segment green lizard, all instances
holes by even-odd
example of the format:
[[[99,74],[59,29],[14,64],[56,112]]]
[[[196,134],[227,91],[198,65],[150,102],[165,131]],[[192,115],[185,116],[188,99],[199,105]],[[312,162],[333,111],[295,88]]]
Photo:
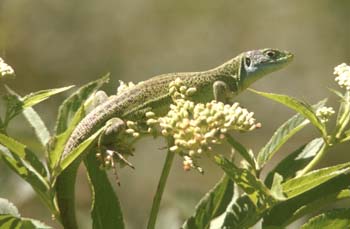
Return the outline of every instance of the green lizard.
[[[153,111],[157,116],[165,115],[168,110],[171,103],[171,98],[169,94],[169,83],[179,77],[189,87],[193,87],[198,90],[190,97],[197,102],[207,102],[213,99],[224,102],[229,102],[233,97],[241,92],[254,82],[269,73],[282,68],[292,60],[294,55],[289,52],[273,49],[263,49],[245,52],[217,67],[207,71],[163,74],[142,82],[126,90],[122,93],[111,97],[93,110],[81,121],[73,132],[65,147],[62,157],[63,159],[75,148],[109,120],[116,117],[122,122],[122,120],[143,120],[147,111]]]
[[[65,158],[81,143],[110,120],[118,120],[119,124],[116,126],[123,126],[124,120],[134,120],[138,121],[145,118],[146,112],[151,111],[157,116],[162,116],[166,114],[172,102],[169,90],[169,84],[179,77],[183,81],[188,88],[192,87],[196,88],[195,93],[190,98],[197,102],[208,102],[214,99],[223,102],[230,102],[233,97],[238,94],[251,85],[251,84],[265,75],[283,67],[293,59],[293,55],[289,52],[275,49],[263,49],[245,52],[217,67],[207,71],[183,73],[173,73],[157,76],[126,89],[122,93],[110,97],[104,102],[92,110],[78,125],[73,132],[68,140],[60,160]],[[67,228],[77,228],[74,207],[74,186],[77,169],[79,165],[79,161],[77,160],[58,176],[56,185],[57,189],[57,200],[61,215],[63,225]],[[115,128],[111,131],[118,133],[119,128]]]

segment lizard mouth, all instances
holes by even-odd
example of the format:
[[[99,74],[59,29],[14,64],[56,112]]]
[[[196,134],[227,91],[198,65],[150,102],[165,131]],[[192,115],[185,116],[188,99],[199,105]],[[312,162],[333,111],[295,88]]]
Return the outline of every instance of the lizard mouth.
[[[291,52],[286,51],[282,52],[285,54],[281,57],[277,59],[277,62],[283,63],[285,62],[289,62],[293,60],[294,56]]]

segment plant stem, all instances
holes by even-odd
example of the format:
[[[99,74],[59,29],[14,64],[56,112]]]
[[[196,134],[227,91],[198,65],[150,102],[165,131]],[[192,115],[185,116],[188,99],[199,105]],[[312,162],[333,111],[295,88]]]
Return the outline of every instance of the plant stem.
[[[154,229],[155,227],[157,217],[159,210],[161,200],[162,196],[171,167],[174,157],[175,153],[168,150],[167,154],[159,182],[158,185],[157,190],[153,199],[153,201],[149,219],[147,227],[147,229]]]
[[[326,154],[326,153],[329,148],[329,146],[325,141],[322,147],[318,153],[304,169],[297,174],[297,177],[304,175],[313,169],[322,159]]]

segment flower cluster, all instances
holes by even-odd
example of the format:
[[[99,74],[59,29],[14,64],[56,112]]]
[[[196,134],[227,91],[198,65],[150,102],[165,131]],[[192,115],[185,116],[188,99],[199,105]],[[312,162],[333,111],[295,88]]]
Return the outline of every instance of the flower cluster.
[[[13,69],[10,65],[6,64],[2,58],[0,58],[0,78],[5,77],[14,77],[15,75],[15,73]]]
[[[350,66],[344,63],[342,63],[334,68],[334,75],[338,75],[337,76],[335,79],[335,80],[339,85],[340,87],[345,88],[349,91],[350,89]]]
[[[137,123],[133,121],[128,121],[126,122],[127,128],[125,131],[125,132],[135,138],[138,138],[140,136],[140,132],[139,132]]]
[[[330,117],[335,113],[334,109],[332,107],[328,107],[324,106],[319,108],[318,108],[316,112],[316,116],[318,116],[321,120],[321,121],[325,123],[326,122],[328,122]]]
[[[165,136],[172,136],[174,139],[174,145],[169,149],[174,152],[182,152],[186,155],[184,163],[184,168],[196,167],[192,159],[199,156],[204,152],[209,152],[212,150],[211,145],[220,143],[225,138],[225,134],[230,130],[247,131],[251,131],[262,126],[253,117],[254,113],[240,107],[238,103],[231,105],[226,105],[221,102],[214,101],[204,104],[200,103],[196,104],[186,98],[195,92],[195,88],[187,88],[179,78],[169,85],[170,93],[173,99],[174,104],[170,105],[170,109],[166,116],[160,118],[157,120],[151,118],[152,122],[158,122],[161,128],[161,133]]]

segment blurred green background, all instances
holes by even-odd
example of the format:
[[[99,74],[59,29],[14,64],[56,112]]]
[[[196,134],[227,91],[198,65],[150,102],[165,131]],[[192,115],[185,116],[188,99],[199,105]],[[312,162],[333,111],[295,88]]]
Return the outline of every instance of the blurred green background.
[[[285,69],[266,77],[252,87],[260,90],[291,95],[313,103],[330,96],[330,104],[336,105],[336,99],[326,88],[338,86],[334,83],[333,67],[343,62],[350,63],[350,1],[342,0],[295,1],[259,0],[245,1],[171,0],[136,0],[132,1],[106,0],[94,1],[64,0],[0,0],[0,56],[15,69],[18,79],[5,82],[22,95],[38,90],[75,84],[80,86],[108,72],[112,73],[112,80],[105,90],[109,93],[115,93],[119,80],[139,82],[158,74],[170,72],[207,70],[246,50],[269,47],[289,50],[295,54],[295,61]],[[128,228],[144,228],[164,158],[164,150],[158,149],[165,145],[160,139],[154,140],[150,138],[140,141],[137,146],[136,156],[131,159],[136,167],[134,172],[127,168],[120,171],[122,187],[116,187],[122,205]],[[196,202],[219,178],[222,172],[207,161],[203,161],[205,175],[183,171],[179,157],[175,162],[167,185],[158,226],[160,228],[178,228],[184,217],[190,216]],[[280,105],[245,91],[236,99],[249,109],[255,111],[257,119],[263,124],[263,128],[252,133],[235,135],[242,143],[256,151],[267,141],[277,127],[294,113]],[[0,163],[0,197],[7,198],[18,206],[23,216],[37,218],[57,227],[50,219],[50,215],[29,187]],[[89,228],[89,192],[83,167],[79,176],[77,194],[80,224],[84,228]],[[52,130],[58,106],[70,92],[66,92],[35,107]],[[21,117],[17,117],[8,130],[12,136],[25,142],[35,148],[32,129]],[[289,152],[318,134],[313,128],[308,128],[292,139],[272,161],[270,167]],[[324,161],[324,165],[349,160],[349,144],[336,148]],[[3,115],[3,104],[0,104],[0,111]],[[5,94],[3,86],[0,93]]]

